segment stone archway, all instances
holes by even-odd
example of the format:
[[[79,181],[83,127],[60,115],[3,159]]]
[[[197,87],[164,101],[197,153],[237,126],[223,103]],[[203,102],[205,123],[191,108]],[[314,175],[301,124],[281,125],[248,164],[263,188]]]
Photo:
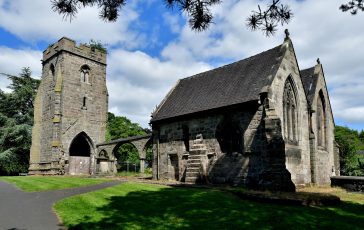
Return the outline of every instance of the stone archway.
[[[90,174],[91,168],[91,158],[93,150],[93,145],[91,140],[86,133],[82,132],[76,136],[72,141],[69,150],[69,168],[68,173],[71,175],[79,175]]]
[[[138,148],[131,142],[126,142],[124,143],[120,143],[115,146],[112,152],[112,154],[115,158],[115,160],[117,172],[139,172],[140,168],[140,154]]]
[[[140,172],[144,174],[144,169],[146,157],[147,154],[146,154],[148,146],[152,144],[151,135],[152,134],[148,134],[146,135],[129,137],[125,138],[122,138],[103,143],[97,144],[98,153],[100,154],[102,150],[106,152],[110,158],[111,161],[115,162],[113,168],[115,168],[114,172],[116,172],[116,159],[115,152],[121,145],[126,144],[131,144],[137,149],[140,162]],[[152,162],[152,158],[150,161]]]

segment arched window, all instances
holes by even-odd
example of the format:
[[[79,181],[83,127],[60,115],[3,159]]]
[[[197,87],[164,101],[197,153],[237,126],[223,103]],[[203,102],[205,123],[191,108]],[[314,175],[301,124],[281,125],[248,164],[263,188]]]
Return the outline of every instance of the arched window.
[[[90,79],[89,80],[90,76],[90,70],[89,66],[85,65],[83,65],[80,70],[81,74],[81,82],[88,83],[89,83]]]
[[[291,143],[297,143],[298,139],[297,134],[298,123],[297,100],[293,81],[290,76],[285,82],[283,98],[283,126],[284,136],[285,140]]]
[[[318,146],[325,147],[326,145],[326,119],[325,102],[322,90],[320,90],[319,95],[317,99],[317,112],[316,116],[317,130],[317,138]]]

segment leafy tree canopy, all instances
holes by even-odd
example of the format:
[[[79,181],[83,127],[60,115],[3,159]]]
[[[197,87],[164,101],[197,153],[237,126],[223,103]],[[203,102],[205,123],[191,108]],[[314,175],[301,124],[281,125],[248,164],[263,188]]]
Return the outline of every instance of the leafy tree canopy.
[[[133,136],[138,136],[147,134],[150,130],[143,129],[139,124],[131,122],[128,118],[121,116],[116,116],[110,112],[108,114],[108,123],[107,127],[106,140],[108,141],[121,138],[125,138]],[[115,154],[118,160],[119,165],[120,167],[122,163],[127,161],[131,163],[138,164],[139,162],[139,155],[137,149],[131,144],[123,144],[119,148]],[[147,161],[150,157],[151,160],[151,151],[147,151]]]
[[[348,129],[350,128],[339,126],[335,126],[335,139],[339,146],[340,152],[340,169],[342,175],[357,176],[364,176],[364,158],[360,153],[359,155],[359,150],[364,150],[364,144],[359,137],[360,135],[356,130]]]
[[[40,81],[31,77],[31,72],[29,68],[23,68],[19,76],[14,76],[6,74],[1,74],[7,76],[11,83],[9,87],[12,91],[10,93],[6,93],[0,90],[0,175],[15,175],[21,172],[27,172],[29,163],[29,154],[31,143],[31,130],[33,123],[33,116],[34,100]]]
[[[116,116],[112,113],[108,111],[108,121],[106,139],[108,141],[120,138],[127,138],[127,137],[143,135],[147,134],[146,130],[142,128],[139,124],[133,122],[127,118],[122,116]]]
[[[100,51],[106,54],[107,53],[107,49],[105,47],[100,41],[96,41],[92,39],[91,39],[89,43],[89,47],[90,45],[91,49],[95,49]]]

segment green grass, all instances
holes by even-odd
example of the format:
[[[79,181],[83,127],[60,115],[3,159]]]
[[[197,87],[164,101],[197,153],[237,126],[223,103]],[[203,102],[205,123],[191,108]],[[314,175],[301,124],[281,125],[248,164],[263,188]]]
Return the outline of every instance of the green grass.
[[[364,229],[364,204],[355,200],[363,199],[364,195],[357,195],[337,206],[329,207],[319,207],[289,206],[259,203],[240,199],[228,192],[209,189],[195,189],[171,187],[156,185],[132,183],[126,183],[97,191],[68,198],[56,203],[55,209],[68,229],[319,229]]]
[[[117,174],[115,175],[122,177],[145,177],[152,176],[152,174],[148,172],[143,173],[145,174],[138,172],[134,172],[120,171],[122,172],[117,172]]]
[[[37,191],[54,190],[70,188],[85,186],[98,184],[111,180],[109,179],[76,177],[66,176],[11,176],[7,177],[0,177],[0,180],[15,184],[16,186],[24,191],[31,192]]]

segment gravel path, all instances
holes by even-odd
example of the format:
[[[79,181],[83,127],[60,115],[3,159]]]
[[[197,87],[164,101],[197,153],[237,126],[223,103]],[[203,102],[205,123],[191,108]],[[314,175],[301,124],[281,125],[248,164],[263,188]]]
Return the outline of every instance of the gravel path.
[[[55,214],[52,209],[52,205],[57,201],[66,197],[84,193],[112,186],[123,182],[117,181],[113,181],[91,186],[50,191],[38,192],[24,192],[17,188],[13,185],[2,181],[0,181],[0,230],[10,230],[8,229],[17,230],[56,230],[65,229],[59,222]]]

